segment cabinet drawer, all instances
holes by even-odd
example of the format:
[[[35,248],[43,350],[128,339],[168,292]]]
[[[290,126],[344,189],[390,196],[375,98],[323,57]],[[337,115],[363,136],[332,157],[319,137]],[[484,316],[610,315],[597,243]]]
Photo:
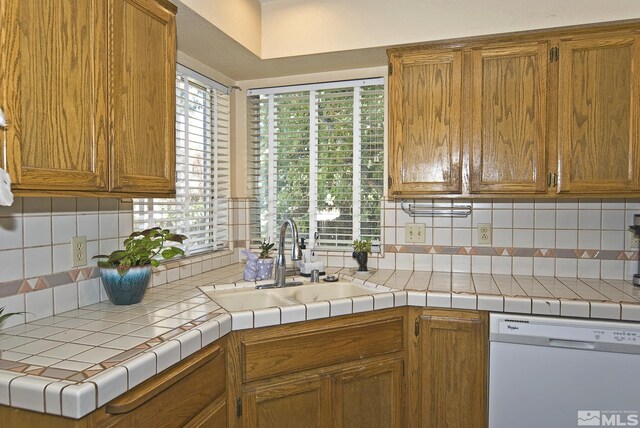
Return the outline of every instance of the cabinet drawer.
[[[266,339],[247,339],[242,342],[243,374],[243,381],[248,382],[325,366],[401,351],[403,347],[403,326],[402,317],[398,317],[364,324],[337,328],[329,328],[311,332]]]
[[[145,382],[106,405],[103,410],[100,426],[151,426],[174,427],[183,426],[226,392],[226,371],[224,350],[218,345],[213,345],[195,354],[163,373]]]

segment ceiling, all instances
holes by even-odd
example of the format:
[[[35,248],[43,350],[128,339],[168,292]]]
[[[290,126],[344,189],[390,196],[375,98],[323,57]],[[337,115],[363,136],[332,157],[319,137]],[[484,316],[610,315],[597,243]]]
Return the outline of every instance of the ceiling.
[[[178,39],[178,50],[236,81],[285,76],[380,66],[386,65],[386,54],[385,47],[363,49],[272,59],[261,59],[202,17],[177,0],[172,0],[178,7],[177,21]]]

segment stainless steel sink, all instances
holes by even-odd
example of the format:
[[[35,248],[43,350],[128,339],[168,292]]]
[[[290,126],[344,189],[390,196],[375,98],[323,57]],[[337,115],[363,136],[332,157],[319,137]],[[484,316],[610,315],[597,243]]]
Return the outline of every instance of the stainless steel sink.
[[[347,281],[340,281],[333,283],[308,283],[295,287],[262,289],[250,288],[227,289],[217,290],[212,286],[200,286],[199,289],[223,308],[231,312],[292,305],[306,303],[381,293],[385,291],[367,287]]]

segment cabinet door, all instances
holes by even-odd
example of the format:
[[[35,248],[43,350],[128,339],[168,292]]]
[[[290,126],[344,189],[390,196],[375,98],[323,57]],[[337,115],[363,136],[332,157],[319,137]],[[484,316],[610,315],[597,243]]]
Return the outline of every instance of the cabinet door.
[[[111,0],[113,4],[113,91],[111,103],[112,135],[110,150],[111,170],[111,190],[123,192],[151,194],[175,194],[175,72],[176,52],[175,17],[174,10],[163,2],[151,0]]]
[[[363,363],[360,367],[343,371],[333,375],[333,417],[332,428],[357,428],[361,427],[374,428],[384,428],[401,427],[403,418],[403,395],[402,391],[403,369],[403,362],[400,357],[379,362]]]
[[[389,164],[391,193],[395,195],[410,194],[447,193],[461,193],[460,101],[461,93],[461,77],[462,57],[459,51],[427,52],[394,53],[390,58],[392,71],[390,78],[390,160]]]
[[[487,385],[488,343],[487,314],[473,311],[427,310],[419,317],[421,388],[421,426],[433,428],[442,427],[487,427]]]
[[[472,52],[472,98],[470,114],[472,126],[470,162],[471,170],[470,189],[472,193],[490,192],[495,193],[546,193],[545,123],[546,107],[547,43],[532,43],[525,45],[479,49]]]
[[[100,0],[2,0],[0,7],[0,39],[3,43],[0,54],[0,106],[5,112],[10,127],[4,132],[6,148],[6,167],[14,183],[14,190],[30,189],[55,191],[60,190],[96,191],[106,189],[107,181],[107,114],[106,93],[107,71],[107,44],[106,3]]]
[[[298,428],[302,427],[309,428],[330,428],[331,411],[330,394],[331,383],[329,377],[312,376],[308,378],[284,383],[275,383],[247,390],[243,394],[243,420],[242,427],[247,428]]]
[[[638,130],[640,114],[640,40],[638,35],[631,34],[559,42],[559,97],[558,101],[559,127],[558,139],[559,153],[558,191],[562,193],[592,193],[629,192],[639,190],[640,158],[638,151]]]

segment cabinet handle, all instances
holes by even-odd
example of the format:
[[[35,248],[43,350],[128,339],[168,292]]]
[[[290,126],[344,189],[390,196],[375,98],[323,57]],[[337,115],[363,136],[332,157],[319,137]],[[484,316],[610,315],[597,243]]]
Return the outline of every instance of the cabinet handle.
[[[167,389],[219,355],[222,351],[221,346],[213,346],[209,349],[204,349],[190,357],[179,363],[174,367],[141,384],[122,396],[115,399],[106,405],[106,413],[113,414],[119,414],[131,412]]]
[[[552,178],[552,174],[550,171],[547,175],[547,187],[551,187]]]
[[[4,114],[3,110],[0,107],[0,129],[3,129],[8,127],[8,123]]]
[[[558,181],[558,177],[556,173],[553,173],[553,187],[557,187]]]

